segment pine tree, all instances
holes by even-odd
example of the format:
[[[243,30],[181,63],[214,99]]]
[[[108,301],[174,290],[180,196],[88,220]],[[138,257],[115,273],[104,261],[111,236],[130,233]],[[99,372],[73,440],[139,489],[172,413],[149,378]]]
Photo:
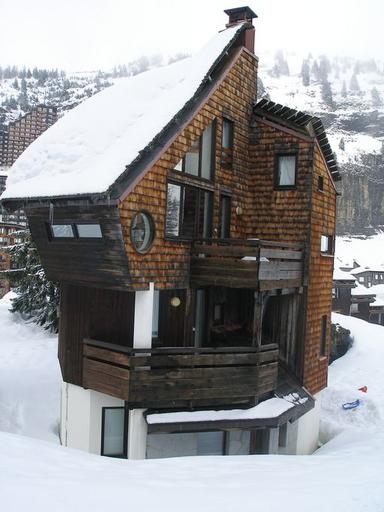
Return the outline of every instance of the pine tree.
[[[344,96],[344,99],[347,95],[347,89],[345,80],[344,80],[342,85],[341,94],[343,98]]]
[[[309,86],[310,84],[310,68],[309,63],[307,59],[303,59],[301,70],[302,82],[304,86]]]
[[[345,151],[345,143],[344,138],[341,138],[339,144],[339,146],[340,150]]]
[[[57,312],[59,303],[59,290],[56,284],[48,280],[42,267],[37,250],[28,231],[21,231],[17,234],[23,239],[22,243],[5,248],[11,254],[12,266],[17,270],[7,271],[4,272],[7,278],[9,279],[17,294],[16,298],[12,299],[12,304],[11,311],[20,313],[24,319],[29,319],[48,330],[57,332],[58,328],[58,316]]]
[[[382,104],[382,100],[380,95],[376,87],[373,87],[371,91],[372,102],[374,106],[381,106]]]
[[[360,88],[356,75],[357,74],[353,74],[350,81],[350,89],[353,93],[357,93],[360,92]]]
[[[316,60],[315,60],[312,66],[312,67],[311,71],[314,76],[315,80],[320,80],[320,73],[318,64]]]
[[[322,82],[321,91],[321,95],[322,99],[331,109],[335,109],[335,104],[334,104],[332,91],[330,83],[328,81],[324,81]]]

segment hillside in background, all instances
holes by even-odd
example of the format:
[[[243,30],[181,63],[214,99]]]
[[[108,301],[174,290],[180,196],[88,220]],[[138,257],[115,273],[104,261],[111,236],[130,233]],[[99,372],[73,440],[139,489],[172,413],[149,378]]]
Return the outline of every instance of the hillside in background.
[[[327,129],[332,146],[337,155],[343,179],[339,186],[342,195],[339,199],[338,218],[338,233],[370,234],[384,224],[384,164],[383,153],[384,127],[384,63],[373,59],[359,60],[348,57],[301,56],[279,52],[274,55],[260,55],[259,96],[267,96],[274,101],[321,117]],[[5,129],[9,122],[18,118],[40,103],[58,106],[60,116],[89,97],[123,77],[137,74],[151,68],[181,59],[185,55],[178,55],[166,59],[159,55],[145,57],[107,72],[103,71],[67,74],[59,70],[19,69],[15,67],[0,68],[0,130]]]

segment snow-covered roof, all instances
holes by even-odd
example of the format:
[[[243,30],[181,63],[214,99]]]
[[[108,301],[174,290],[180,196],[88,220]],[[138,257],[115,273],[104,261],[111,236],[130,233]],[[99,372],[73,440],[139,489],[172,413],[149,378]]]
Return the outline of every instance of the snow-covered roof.
[[[264,419],[277,417],[296,405],[295,401],[291,399],[287,399],[276,397],[264,401],[255,406],[248,409],[214,410],[190,411],[163,413],[148,414],[146,419],[148,424],[191,422],[211,421],[238,420]],[[305,403],[306,397],[303,402],[299,403]]]
[[[13,165],[2,199],[36,198],[104,193],[112,186],[125,170],[197,93],[200,86],[204,85],[220,59],[247,24],[242,23],[218,33],[194,56],[164,67],[157,68],[123,80],[93,96],[72,110],[47,130],[26,149]]]
[[[375,292],[372,291],[372,288],[366,288],[366,287],[359,284],[356,287],[351,290],[352,297],[353,296],[375,296]]]
[[[333,280],[337,280],[350,281],[355,282],[356,280],[354,276],[349,272],[342,271],[340,268],[335,268],[333,272]]]
[[[353,269],[349,272],[353,275],[358,275],[367,272],[384,272],[384,267],[382,266],[371,266],[373,267],[368,266],[366,267],[358,267],[354,269]]]

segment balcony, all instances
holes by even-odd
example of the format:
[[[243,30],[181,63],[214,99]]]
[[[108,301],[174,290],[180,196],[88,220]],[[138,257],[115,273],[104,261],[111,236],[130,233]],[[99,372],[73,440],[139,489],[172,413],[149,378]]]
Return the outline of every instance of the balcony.
[[[296,288],[303,285],[303,264],[304,254],[302,245],[294,243],[271,242],[259,240],[226,239],[222,240],[201,240],[193,242],[191,257],[191,286],[223,286],[235,288],[251,288],[259,291],[286,288]]]
[[[259,347],[211,348],[187,348],[135,349],[89,339],[85,339],[83,349],[83,387],[111,395],[126,401],[129,407],[140,408],[207,406],[242,403],[246,404],[276,389],[278,372],[278,354],[277,345],[273,344]]]

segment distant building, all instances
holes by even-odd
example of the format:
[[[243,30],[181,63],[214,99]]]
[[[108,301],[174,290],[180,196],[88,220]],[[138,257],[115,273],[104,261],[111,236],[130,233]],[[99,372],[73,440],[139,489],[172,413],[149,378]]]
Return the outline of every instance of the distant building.
[[[18,231],[25,228],[23,226],[11,223],[1,222],[0,220],[0,299],[9,291],[10,287],[9,281],[3,276],[2,272],[8,270],[12,269],[12,264],[10,254],[3,249],[5,247],[19,243],[22,241]]]
[[[381,266],[377,267],[359,267],[352,270],[351,274],[356,277],[358,283],[363,285],[368,288],[372,286],[380,284],[384,284],[384,267]]]
[[[19,119],[10,123],[5,130],[0,131],[0,194],[5,190],[8,170],[28,146],[48,128],[57,121],[57,107],[40,105]],[[4,209],[0,209],[0,222],[4,221],[8,223],[26,224],[26,218],[23,211],[14,211],[10,216]]]
[[[17,120],[10,123],[4,131],[0,132],[0,167],[10,167],[29,145],[48,128],[57,121],[57,107],[40,105]]]

